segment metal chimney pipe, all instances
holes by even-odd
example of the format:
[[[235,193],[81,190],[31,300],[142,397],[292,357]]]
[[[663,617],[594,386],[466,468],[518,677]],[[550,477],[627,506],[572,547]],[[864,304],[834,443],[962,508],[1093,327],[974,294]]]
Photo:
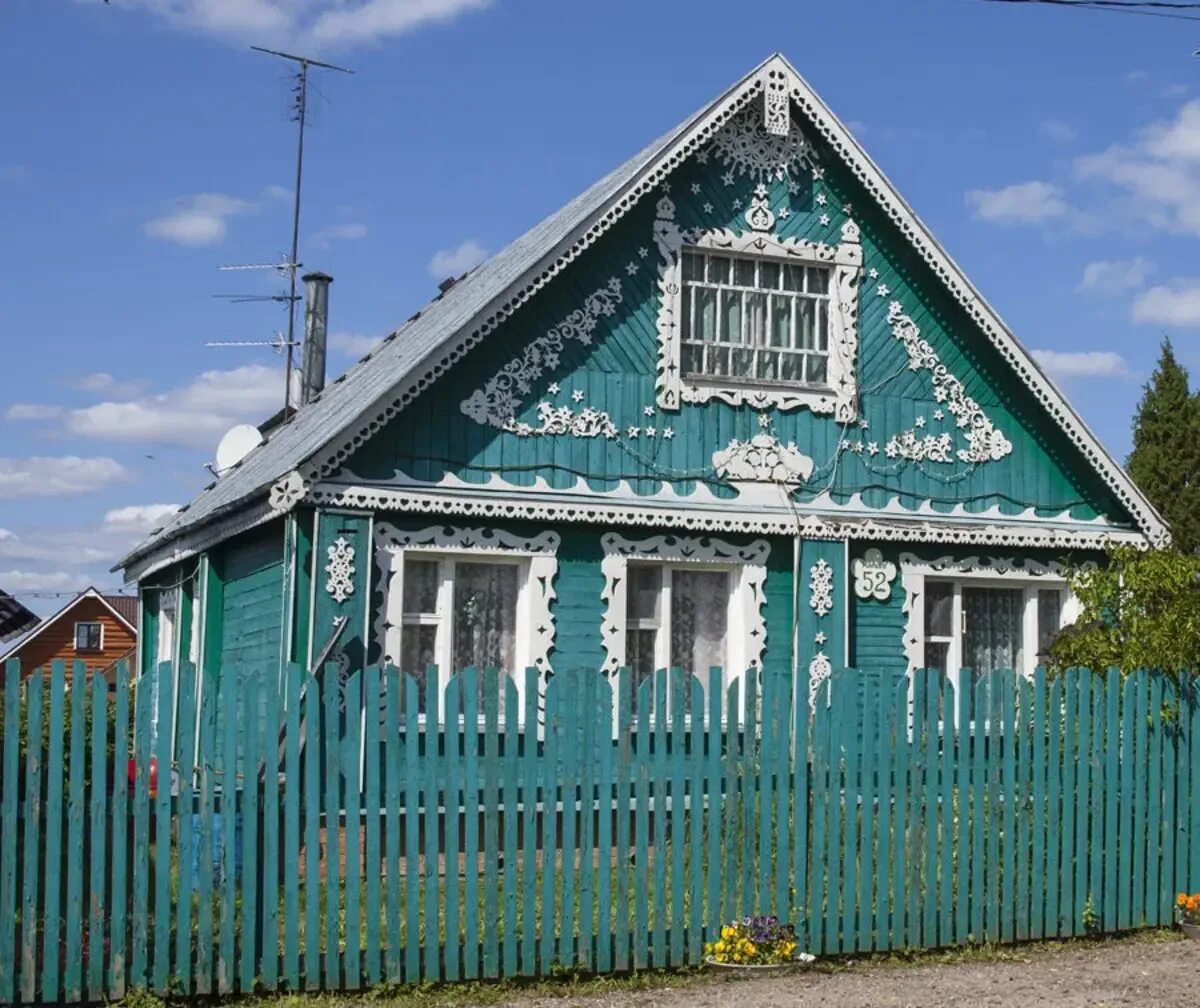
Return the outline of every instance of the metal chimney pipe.
[[[305,307],[305,325],[301,369],[300,405],[304,406],[317,397],[324,387],[326,378],[328,307],[329,286],[333,277],[318,271],[303,276],[302,281],[306,284]]]

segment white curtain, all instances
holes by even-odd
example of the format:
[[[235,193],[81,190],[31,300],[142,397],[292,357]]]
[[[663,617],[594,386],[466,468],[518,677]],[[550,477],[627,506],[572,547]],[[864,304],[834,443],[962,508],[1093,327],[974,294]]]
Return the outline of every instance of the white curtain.
[[[519,590],[517,565],[503,564],[458,562],[455,568],[454,594],[453,673],[456,674],[469,665],[480,670],[480,693],[482,697],[482,671],[486,668],[497,668],[510,675],[515,671],[516,605]]]
[[[962,654],[962,667],[974,671],[975,679],[998,669],[1015,669],[1019,671],[1023,668],[1023,627],[1024,593],[1021,589],[963,587],[962,601],[965,624]]]
[[[677,569],[673,572],[670,652],[672,666],[678,666],[706,681],[710,666],[720,666],[729,675],[732,670],[726,669],[727,660],[726,649],[728,601],[728,574],[721,572]]]

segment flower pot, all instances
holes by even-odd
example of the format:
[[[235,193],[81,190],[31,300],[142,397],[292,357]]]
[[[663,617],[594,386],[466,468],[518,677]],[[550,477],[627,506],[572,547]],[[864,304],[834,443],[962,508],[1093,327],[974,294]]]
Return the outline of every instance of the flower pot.
[[[713,970],[747,975],[764,976],[796,970],[810,966],[816,957],[806,954],[801,954],[789,962],[769,964],[744,964],[720,962],[710,957],[705,959],[706,965]]]
[[[1200,941],[1200,924],[1193,924],[1181,922],[1180,926],[1183,933],[1187,938],[1196,941]]]

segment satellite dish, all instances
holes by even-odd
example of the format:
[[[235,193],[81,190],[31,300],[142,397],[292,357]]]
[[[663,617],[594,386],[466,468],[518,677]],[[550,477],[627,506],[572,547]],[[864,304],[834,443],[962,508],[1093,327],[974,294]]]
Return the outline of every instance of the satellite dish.
[[[222,438],[216,450],[215,461],[215,469],[218,476],[236,465],[255,448],[263,443],[263,436],[257,428],[249,424],[238,424],[231,428]]]

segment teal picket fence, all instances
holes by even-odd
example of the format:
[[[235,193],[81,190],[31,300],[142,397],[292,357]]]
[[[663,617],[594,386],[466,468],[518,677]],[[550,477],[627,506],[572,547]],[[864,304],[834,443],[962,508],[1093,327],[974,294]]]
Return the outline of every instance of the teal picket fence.
[[[6,669],[0,717],[0,1003],[98,1000],[143,987],[181,995],[266,990],[357,989],[377,984],[532,976],[566,968],[603,973],[695,964],[724,921],[764,912],[795,922],[803,949],[836,954],[1109,932],[1170,923],[1175,892],[1200,888],[1200,717],[1193,688],[1153,674],[991,675],[957,696],[937,673],[919,674],[897,691],[869,673],[846,669],[812,686],[776,677],[698,678],[666,671],[635,686],[629,673],[561,672],[544,684],[532,670],[518,680],[468,669],[447,684],[371,667],[340,680],[332,666],[320,680],[288,668],[282,680],[231,669],[202,677],[166,668],[134,689],[119,675],[115,687],[58,666],[23,680],[15,665]]]

